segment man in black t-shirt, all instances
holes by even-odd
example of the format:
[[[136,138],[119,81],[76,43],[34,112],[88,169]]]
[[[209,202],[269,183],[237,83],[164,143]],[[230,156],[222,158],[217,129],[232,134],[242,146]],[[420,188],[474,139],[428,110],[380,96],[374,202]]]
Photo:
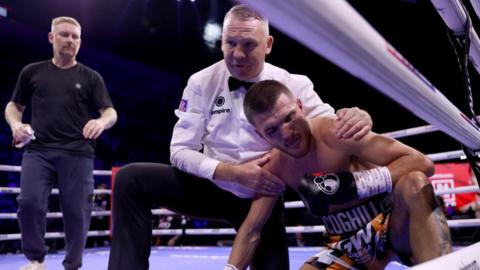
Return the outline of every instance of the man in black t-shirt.
[[[93,164],[95,140],[107,129],[115,124],[117,117],[102,77],[95,71],[76,61],[76,56],[81,44],[81,25],[72,17],[58,17],[53,20],[48,38],[53,48],[53,59],[28,65],[21,71],[10,102],[6,106],[5,117],[11,128],[16,148],[25,146],[22,163],[21,182],[21,192],[17,199],[19,205],[18,216],[22,237],[22,248],[30,263],[21,269],[45,269],[44,259],[46,254],[44,239],[48,197],[53,186],[58,186],[60,192],[59,197],[63,214],[66,248],[66,254],[63,264],[66,269],[79,269],[82,264],[82,252],[85,244],[90,221],[93,199]],[[31,106],[31,124],[23,123],[22,116],[26,106]],[[97,118],[92,117],[95,112],[101,115]]]

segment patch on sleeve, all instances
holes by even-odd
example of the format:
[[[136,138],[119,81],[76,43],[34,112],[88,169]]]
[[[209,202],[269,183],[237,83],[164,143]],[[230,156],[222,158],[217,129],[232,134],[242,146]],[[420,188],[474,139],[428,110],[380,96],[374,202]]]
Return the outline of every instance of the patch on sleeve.
[[[188,104],[188,100],[184,99],[183,99],[180,101],[179,108],[178,107],[179,111],[186,112]]]

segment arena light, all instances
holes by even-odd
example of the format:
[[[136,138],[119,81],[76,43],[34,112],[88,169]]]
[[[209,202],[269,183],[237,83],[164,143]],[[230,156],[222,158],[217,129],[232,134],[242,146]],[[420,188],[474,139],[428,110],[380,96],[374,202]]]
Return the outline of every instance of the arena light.
[[[205,24],[203,38],[205,42],[205,43],[209,48],[213,49],[215,48],[217,43],[221,38],[221,34],[222,30],[221,26],[217,22],[209,21]]]
[[[7,9],[7,8],[0,6],[0,16],[7,17],[8,14]]]

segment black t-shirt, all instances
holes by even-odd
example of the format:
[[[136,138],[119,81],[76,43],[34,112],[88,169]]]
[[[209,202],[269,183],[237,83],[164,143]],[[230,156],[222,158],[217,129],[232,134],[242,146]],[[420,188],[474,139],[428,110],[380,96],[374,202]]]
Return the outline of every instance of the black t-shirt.
[[[86,140],[82,134],[83,128],[88,121],[93,118],[95,112],[104,107],[113,107],[111,100],[102,77],[95,71],[80,63],[68,69],[61,69],[54,65],[51,60],[26,65],[20,74],[12,96],[11,101],[26,106],[31,106],[31,125],[35,133],[36,139],[27,144],[27,149],[59,149],[93,157],[95,144],[93,140]]]

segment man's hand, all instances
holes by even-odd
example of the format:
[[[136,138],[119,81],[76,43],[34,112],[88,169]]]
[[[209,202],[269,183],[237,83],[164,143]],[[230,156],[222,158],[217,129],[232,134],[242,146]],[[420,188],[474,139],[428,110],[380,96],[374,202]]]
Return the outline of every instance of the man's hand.
[[[235,181],[261,195],[270,196],[274,196],[281,192],[283,192],[285,188],[284,182],[279,178],[261,167],[270,160],[270,155],[268,154],[261,158],[237,165],[222,163],[217,167],[214,179],[221,179]]]
[[[18,123],[13,124],[11,128],[12,130],[12,135],[14,140],[14,144],[17,145],[31,140],[35,138],[34,136],[34,132],[32,128],[29,124],[24,124],[20,122],[16,122]]]
[[[344,108],[337,111],[337,125],[336,134],[339,139],[347,139],[352,137],[356,140],[358,140],[365,136],[371,129],[373,125],[372,120],[369,114],[365,110],[360,110],[357,106],[352,108]]]
[[[84,138],[89,139],[97,139],[102,133],[105,129],[105,125],[104,122],[98,119],[92,119],[87,122],[83,129],[83,134]]]

